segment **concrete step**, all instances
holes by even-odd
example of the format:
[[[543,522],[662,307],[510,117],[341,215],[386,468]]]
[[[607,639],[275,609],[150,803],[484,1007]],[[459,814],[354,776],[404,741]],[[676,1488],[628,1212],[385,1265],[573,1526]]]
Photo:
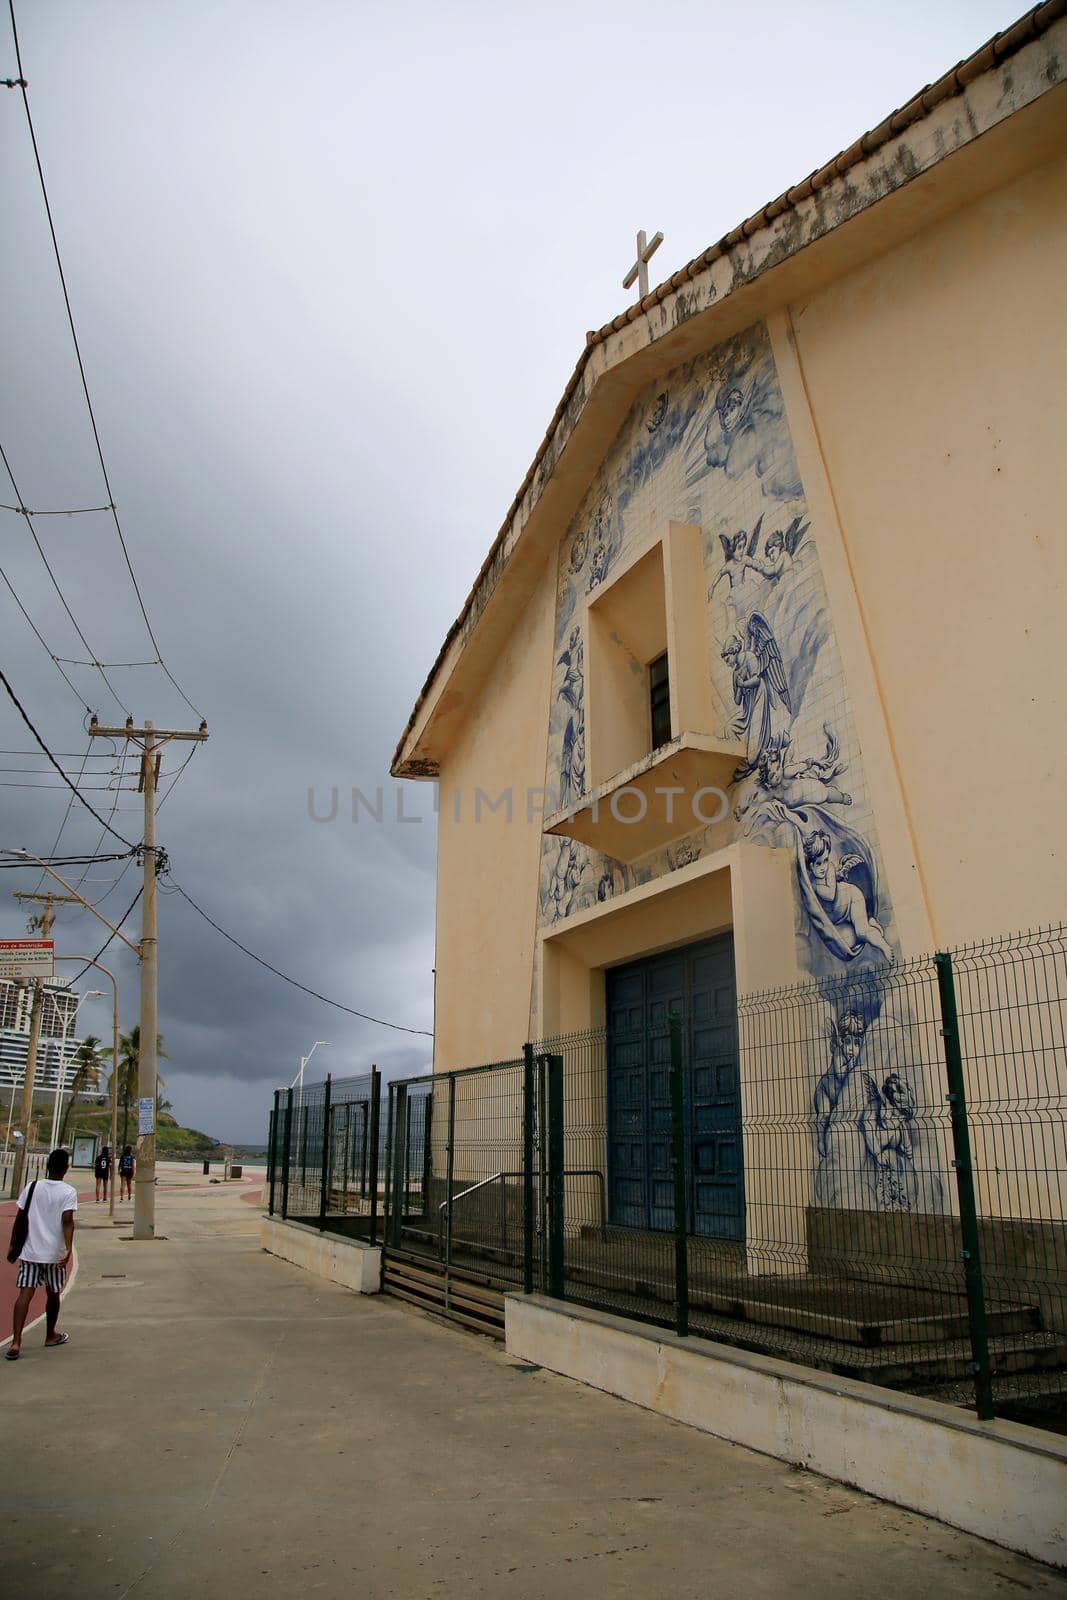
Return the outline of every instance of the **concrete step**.
[[[966,1310],[958,1295],[910,1285],[876,1285],[818,1275],[763,1279],[724,1274],[720,1283],[690,1282],[691,1328],[710,1338],[883,1385],[926,1392],[968,1382],[971,1355]],[[1000,1379],[1040,1375],[1043,1383],[1067,1382],[1067,1337],[1044,1331],[1037,1306],[1002,1302],[987,1312],[991,1356]],[[567,1298],[645,1320],[668,1320],[673,1293],[672,1276],[655,1271],[648,1277],[567,1256]],[[501,1295],[518,1290],[519,1256],[490,1246],[457,1241],[453,1278],[492,1288]],[[404,1231],[407,1258],[425,1272],[440,1274],[436,1235],[430,1230],[406,1224]]]
[[[383,1260],[382,1292],[393,1295],[432,1313],[499,1340],[504,1338],[504,1291],[512,1285],[492,1284],[481,1275],[458,1271],[450,1272],[447,1279],[440,1265],[428,1257],[387,1248]]]

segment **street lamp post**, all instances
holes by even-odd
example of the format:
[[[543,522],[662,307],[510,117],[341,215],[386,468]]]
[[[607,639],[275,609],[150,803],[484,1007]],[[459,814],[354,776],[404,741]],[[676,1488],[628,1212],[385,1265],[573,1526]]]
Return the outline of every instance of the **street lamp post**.
[[[88,991],[77,997],[73,1010],[68,1009],[65,1015],[61,1039],[60,1058],[58,1069],[49,1148],[56,1148],[61,1122],[61,1112],[65,1083],[66,1070],[69,1064],[66,1054],[67,1038],[76,1021],[77,1012],[84,1001],[94,997],[105,998],[104,991]]]
[[[300,1136],[296,1141],[297,1149],[303,1149],[305,1144],[306,1124],[302,1120],[305,1116],[303,1105],[303,1090],[305,1069],[318,1047],[329,1047],[329,1041],[316,1040],[307,1056],[301,1057],[299,1070],[292,1081],[290,1088],[298,1084],[297,1109],[297,1125],[300,1129]],[[302,1184],[306,1177],[306,1170],[302,1165]]]
[[[79,956],[55,956],[57,961],[81,960],[85,965],[92,966],[112,982],[113,1005],[112,1026],[113,1036],[111,1086],[111,1148],[113,1161],[117,1136],[118,1065],[119,1055],[119,1015],[117,981],[114,974],[97,960]],[[114,1217],[114,1196],[115,1186],[113,1169],[109,1189],[109,1217]]]

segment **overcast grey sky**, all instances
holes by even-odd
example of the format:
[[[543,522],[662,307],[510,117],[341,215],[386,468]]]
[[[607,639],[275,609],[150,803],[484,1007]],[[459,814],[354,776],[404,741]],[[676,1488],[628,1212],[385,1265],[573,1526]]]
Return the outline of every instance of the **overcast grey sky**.
[[[651,275],[658,282],[1013,20],[1016,11],[980,0],[893,3],[690,3],[372,4],[356,0],[21,0],[17,13],[30,101],[115,499],[163,654],[212,730],[159,817],[174,876],[222,925],[278,966],[343,1002],[422,1030],[432,1027],[434,840],[429,789],[408,798],[419,826],[311,822],[306,792],[388,784],[388,760],[418,690],[540,441],[589,329],[620,311],[637,228],[666,233]],[[290,1079],[317,1037],[312,1074],[428,1069],[430,1041],[361,1023],[290,989],[226,944],[175,895],[160,902],[160,1013],[168,1091],[182,1120],[226,1139],[262,1140],[271,1088]],[[73,360],[19,93],[4,90],[0,103],[3,210],[1,442],[29,507],[101,504],[100,477]],[[37,532],[97,660],[137,661],[151,654],[109,517],[43,518]],[[2,665],[53,750],[80,754],[87,746],[78,705],[2,586]],[[0,844],[49,852],[67,806],[41,760],[4,754],[0,776]],[[85,656],[20,517],[0,511],[2,566],[55,655]],[[109,673],[136,718],[187,727],[194,719],[156,668]],[[102,941],[88,912],[62,913],[56,948],[92,954]],[[97,673],[67,668],[101,721],[124,720]],[[32,873],[0,875],[0,937],[25,925],[8,891],[36,886]],[[101,830],[86,814],[71,814],[60,849],[92,849]],[[7,700],[0,708],[0,749],[30,751],[29,736]],[[124,1028],[138,1020],[135,963],[119,953]],[[121,915],[138,887],[132,868],[101,908]],[[139,839],[138,795],[126,794],[115,825]],[[107,1036],[109,1009],[87,1001],[79,1026]],[[0,77],[16,76],[6,11],[0,23]],[[86,892],[105,894],[109,867],[90,868]],[[107,788],[86,797],[110,812]]]

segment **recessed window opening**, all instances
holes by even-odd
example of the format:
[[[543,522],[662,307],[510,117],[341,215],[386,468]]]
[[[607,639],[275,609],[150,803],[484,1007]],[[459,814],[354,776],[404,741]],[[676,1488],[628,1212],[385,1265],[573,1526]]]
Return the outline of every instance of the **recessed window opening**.
[[[670,688],[668,654],[664,652],[648,665],[649,699],[651,730],[651,747],[653,751],[670,742],[672,735],[670,705]]]

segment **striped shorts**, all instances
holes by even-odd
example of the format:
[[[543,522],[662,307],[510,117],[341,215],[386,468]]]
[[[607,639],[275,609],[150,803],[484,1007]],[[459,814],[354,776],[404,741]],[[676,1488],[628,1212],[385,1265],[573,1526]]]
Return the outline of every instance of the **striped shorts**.
[[[18,1269],[16,1284],[19,1289],[44,1287],[51,1292],[59,1293],[63,1290],[66,1280],[66,1267],[61,1263],[37,1263],[20,1259]]]

